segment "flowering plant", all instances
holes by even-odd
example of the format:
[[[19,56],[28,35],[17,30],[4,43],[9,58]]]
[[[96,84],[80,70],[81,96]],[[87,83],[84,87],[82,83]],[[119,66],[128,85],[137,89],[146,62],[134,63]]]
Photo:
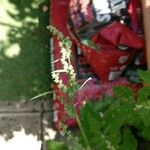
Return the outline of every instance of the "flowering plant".
[[[101,97],[101,101],[91,102],[87,102],[80,110],[80,117],[77,113],[73,102],[74,95],[81,90],[83,86],[78,84],[76,81],[76,75],[74,71],[73,67],[71,63],[71,43],[68,37],[65,38],[62,33],[52,26],[48,26],[48,28],[53,35],[56,35],[59,41],[59,45],[61,49],[61,53],[62,55],[60,59],[63,69],[53,71],[52,74],[55,83],[57,83],[59,90],[60,90],[67,95],[67,104],[65,98],[59,97],[58,98],[63,104],[66,111],[70,117],[74,117],[78,123],[79,129],[79,134],[75,136],[67,126],[61,123],[60,124],[62,131],[67,137],[67,145],[57,142],[56,146],[53,150],[61,149],[64,150],[100,150],[98,149],[105,150],[105,149],[112,150],[127,150],[146,149],[147,143],[149,144],[150,138],[150,118],[149,120],[150,112],[150,72],[139,70],[139,75],[144,86],[142,87],[135,93],[128,87],[121,87],[123,86],[114,87],[114,96],[107,96]],[[69,78],[67,85],[66,86],[60,78],[61,73],[67,74]],[[52,149],[51,144],[51,140],[48,145],[50,150]],[[58,61],[57,59],[54,63]]]

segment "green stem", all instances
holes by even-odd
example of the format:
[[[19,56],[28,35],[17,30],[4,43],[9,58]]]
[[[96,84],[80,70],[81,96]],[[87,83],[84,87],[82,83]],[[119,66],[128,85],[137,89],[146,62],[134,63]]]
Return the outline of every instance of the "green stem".
[[[87,147],[87,150],[92,150],[90,146],[89,142],[85,133],[80,120],[78,115],[75,111],[75,117],[77,121],[80,131],[83,137],[85,143]]]

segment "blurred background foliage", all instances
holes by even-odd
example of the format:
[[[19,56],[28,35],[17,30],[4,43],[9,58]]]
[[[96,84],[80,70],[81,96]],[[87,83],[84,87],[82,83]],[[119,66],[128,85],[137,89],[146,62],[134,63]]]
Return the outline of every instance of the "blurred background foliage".
[[[31,98],[36,95],[49,90],[50,88],[50,76],[49,55],[49,36],[46,27],[49,23],[49,0],[0,0],[0,100],[26,100]]]

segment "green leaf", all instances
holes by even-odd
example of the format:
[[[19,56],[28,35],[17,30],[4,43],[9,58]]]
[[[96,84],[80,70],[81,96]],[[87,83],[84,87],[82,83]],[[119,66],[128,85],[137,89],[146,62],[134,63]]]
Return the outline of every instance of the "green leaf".
[[[108,135],[108,137],[109,141],[113,144],[111,145],[114,145],[116,148],[121,141],[121,137],[122,137],[120,130],[117,131],[112,134],[112,133]]]
[[[136,150],[137,146],[137,142],[135,138],[129,128],[125,128],[124,130],[123,139],[123,144],[120,146],[119,150]]]
[[[128,122],[128,119],[132,113],[133,112],[132,107],[130,104],[121,104],[115,107],[115,106],[110,107],[108,111],[105,114],[104,118],[105,124],[104,123],[105,132],[109,132],[114,133],[119,130],[120,130],[121,127]]]
[[[95,147],[99,142],[98,143],[95,141],[99,141],[100,132],[101,124],[101,119],[99,113],[94,111],[94,107],[93,103],[89,102],[87,103],[86,103],[84,107],[80,110],[80,118],[82,119],[80,119],[85,133],[90,143],[90,145]]]
[[[114,98],[113,97],[109,97],[108,96],[104,97],[100,100],[95,102],[94,105],[94,111],[98,112],[102,112],[108,109],[109,106],[114,102]]]
[[[48,140],[47,146],[48,144],[48,150],[69,150],[67,146],[62,142],[57,141],[53,140],[49,141]]]
[[[131,89],[127,87],[125,87],[117,86],[113,88],[115,95],[119,100],[124,101],[128,101],[133,100],[133,93]]]
[[[140,128],[142,120],[141,122],[141,119],[140,115],[136,112],[133,111],[129,116],[128,119],[128,124],[131,126],[133,126],[137,128]]]
[[[100,116],[98,111],[97,113],[94,109],[94,104],[90,102],[86,103],[86,105],[81,109],[81,113],[82,119],[87,120],[88,123],[90,128],[92,129],[99,128],[97,127],[100,123]]]
[[[121,114],[118,110],[114,110],[110,112],[109,112],[104,116],[105,122],[105,124],[103,124],[105,129],[105,133],[113,132],[114,133],[118,130],[120,129],[124,122],[125,118],[125,116]]]
[[[94,109],[94,105],[92,103],[88,102],[81,110],[81,118],[82,122],[86,122],[86,126],[87,124],[88,126],[91,131],[98,130],[100,127],[100,117],[99,113],[95,112]]]
[[[145,106],[141,107],[138,111],[139,115],[140,115],[143,122],[145,126],[146,127],[150,126],[150,108],[145,108],[148,106]]]
[[[141,88],[138,92],[138,101],[145,101],[150,100],[150,86],[148,86]]]
[[[46,96],[53,93],[53,91],[47,91],[49,92],[45,92],[38,95],[34,97],[27,101],[32,101],[38,99],[38,98]]]
[[[150,140],[150,126],[146,127],[144,127],[141,132],[142,137],[147,138],[145,139]]]
[[[144,82],[144,83],[149,84],[150,84],[150,71],[149,70],[145,71],[141,70],[138,70],[138,73],[140,77]]]

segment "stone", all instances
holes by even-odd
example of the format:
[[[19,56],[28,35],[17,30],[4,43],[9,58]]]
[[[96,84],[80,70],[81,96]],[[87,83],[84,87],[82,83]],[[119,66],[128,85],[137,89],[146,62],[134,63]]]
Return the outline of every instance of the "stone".
[[[42,141],[41,138],[41,131],[41,113],[0,113],[0,145],[1,149],[8,150],[12,149],[15,150],[27,150],[25,149],[32,150],[41,150]]]
[[[52,100],[45,99],[43,100],[42,101],[43,111],[46,112],[54,111],[53,110]]]
[[[22,101],[21,102],[15,101],[1,101],[0,104],[0,113],[3,112],[37,112],[41,111],[41,101],[39,100],[35,101],[37,100],[33,101],[26,101],[28,102]]]
[[[47,150],[48,149],[47,144],[48,141],[51,140],[55,139],[57,132],[54,128],[52,122],[52,112],[45,112],[47,113],[43,113],[43,117],[42,121],[43,129],[42,127],[43,131],[43,150]]]

